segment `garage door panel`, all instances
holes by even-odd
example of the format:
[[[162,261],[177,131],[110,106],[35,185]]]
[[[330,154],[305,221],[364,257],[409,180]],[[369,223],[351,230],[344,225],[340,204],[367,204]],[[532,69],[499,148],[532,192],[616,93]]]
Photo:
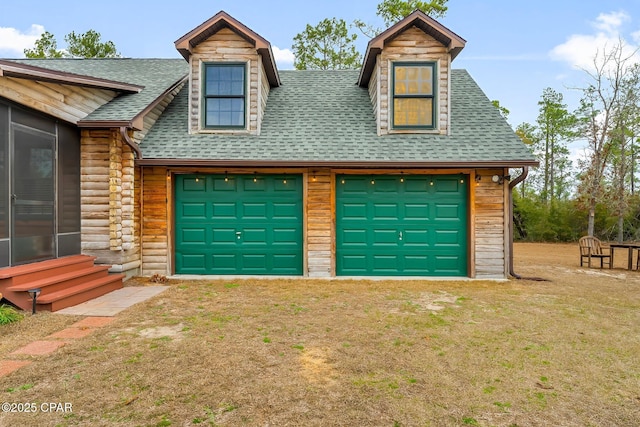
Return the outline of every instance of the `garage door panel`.
[[[461,190],[463,183],[460,183],[460,179],[457,177],[453,178],[437,178],[435,181],[435,187],[436,193],[453,193],[458,194]]]
[[[267,202],[241,202],[242,214],[241,219],[267,219]]]
[[[207,239],[206,238],[206,228],[181,228],[180,231],[182,237],[182,241],[187,244],[194,245],[202,245],[206,244]]]
[[[236,231],[235,228],[212,228],[212,244],[230,243],[235,244],[237,239]]]
[[[389,274],[394,275],[400,268],[398,255],[388,254],[377,254],[372,257],[373,263],[372,267],[373,271],[379,274]]]
[[[407,203],[404,207],[404,218],[407,219],[423,220],[428,220],[430,215],[430,205],[427,203]]]
[[[266,228],[246,228],[240,232],[241,238],[242,243],[247,244],[257,244],[264,245],[268,244],[267,236],[268,232]]]
[[[396,221],[398,220],[399,211],[399,207],[397,203],[373,203],[373,220],[380,220],[384,219]]]
[[[457,256],[453,255],[449,256],[443,255],[436,255],[434,264],[435,264],[434,270],[436,274],[443,275],[449,275],[457,273],[466,263],[462,257]]]
[[[374,175],[364,176],[338,175],[336,179],[336,269],[337,275],[364,275],[467,276],[467,235],[468,177],[464,175],[400,175],[388,176]]]
[[[182,206],[182,217],[185,219],[202,220],[206,219],[206,203],[202,202],[191,202],[189,203],[184,203]]]
[[[367,217],[367,204],[362,202],[358,203],[344,203],[341,207],[341,212],[343,220],[365,220]]]
[[[182,180],[182,191],[187,192],[206,192],[206,180],[203,178],[194,177],[190,177]]]
[[[211,182],[212,180],[212,185],[213,191],[233,192],[237,192],[237,184],[236,180],[232,178],[216,177],[212,177]]]
[[[394,229],[374,229],[372,232],[373,237],[372,242],[375,245],[393,246],[397,246],[399,241],[399,232]]]
[[[397,191],[397,181],[396,177],[388,177],[381,176],[377,177],[373,177],[372,179],[374,183],[372,193],[377,195],[381,193],[386,194],[390,193],[395,194]]]
[[[207,274],[257,274],[264,275],[275,274],[302,275],[302,234],[302,180],[299,176],[255,175],[177,175],[176,180],[176,235],[176,273]]]
[[[179,261],[182,267],[187,270],[192,270],[195,272],[205,271],[206,259],[203,254],[184,254],[180,257]]]
[[[300,207],[298,204],[292,203],[283,203],[275,202],[272,204],[273,208],[273,212],[272,219],[297,219],[299,215]]]
[[[254,270],[265,271],[267,266],[267,256],[264,254],[242,254],[241,257],[242,269],[245,271]]]
[[[235,219],[237,216],[237,212],[236,203],[224,202],[212,202],[212,217],[217,220],[222,219]]]
[[[449,246],[453,245],[458,247],[464,244],[461,233],[457,230],[438,230],[434,232],[435,236],[435,245],[440,247],[445,246]]]
[[[406,178],[403,184],[403,188],[405,193],[415,193],[422,194],[426,193],[429,189],[429,182],[428,178],[424,177],[411,177],[407,179]]]
[[[404,246],[429,246],[430,240],[430,235],[429,230],[425,229],[404,229],[403,236]]]
[[[435,214],[434,219],[439,220],[449,220],[453,219],[454,220],[459,221],[460,217],[460,206],[456,204],[435,204]]]
[[[425,271],[425,266],[429,266],[429,256],[425,254],[419,254],[415,255],[411,254],[409,255],[405,255],[403,259],[404,265],[404,271],[411,273],[421,274]]]
[[[368,261],[367,257],[363,255],[346,254],[338,260],[339,264],[338,269],[343,272],[350,275],[367,275],[369,270]]]
[[[237,262],[237,258],[236,254],[214,254],[211,256],[212,264],[212,268],[221,274],[223,271],[230,272],[234,272],[236,268]]]
[[[299,184],[299,178],[293,177],[289,177],[285,176],[285,177],[273,181],[273,190],[276,192],[293,192],[297,191],[297,188]]]
[[[282,254],[276,254],[278,253],[272,255],[272,261],[273,269],[275,273],[284,275],[293,274],[297,274],[297,267],[302,261],[300,255],[296,253]]]
[[[284,244],[295,244],[297,241],[301,230],[295,228],[291,228],[287,229],[283,228],[273,229],[272,239],[271,240],[273,245]]]
[[[241,179],[241,187],[238,191],[249,192],[255,192],[264,193],[267,189],[267,180],[264,176],[260,176],[256,178],[250,178],[248,177]]]
[[[344,245],[361,245],[363,246],[367,244],[367,231],[363,229],[351,229],[347,230],[343,230],[342,235],[342,241]]]

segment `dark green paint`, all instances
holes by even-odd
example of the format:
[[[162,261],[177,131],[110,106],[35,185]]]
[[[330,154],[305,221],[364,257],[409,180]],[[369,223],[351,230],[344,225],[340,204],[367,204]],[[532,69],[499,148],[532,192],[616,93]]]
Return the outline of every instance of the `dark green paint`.
[[[176,274],[198,274],[285,275],[303,275],[302,251],[303,241],[302,177],[297,175],[177,175],[175,184],[176,208],[175,212]]]
[[[468,175],[400,176],[371,175],[367,176],[339,175],[336,179],[336,267],[338,275],[363,276],[467,276]]]

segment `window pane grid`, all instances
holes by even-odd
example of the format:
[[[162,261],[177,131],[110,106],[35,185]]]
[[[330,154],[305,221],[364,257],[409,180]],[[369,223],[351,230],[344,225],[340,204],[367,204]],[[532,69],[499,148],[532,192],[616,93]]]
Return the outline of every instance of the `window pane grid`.
[[[434,128],[434,111],[435,63],[405,64],[393,64],[393,127]]]
[[[245,127],[245,64],[208,64],[205,66],[204,91],[204,119],[205,127]]]

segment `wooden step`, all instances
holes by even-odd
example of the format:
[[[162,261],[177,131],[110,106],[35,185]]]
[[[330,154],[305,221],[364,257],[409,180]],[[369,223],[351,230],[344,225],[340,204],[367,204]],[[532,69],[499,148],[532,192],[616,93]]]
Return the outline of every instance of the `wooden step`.
[[[91,267],[80,269],[66,273],[49,276],[49,277],[17,285],[13,285],[6,288],[7,291],[20,292],[25,292],[31,289],[41,288],[42,292],[41,296],[69,287],[102,277],[107,277],[110,266],[100,265],[92,265]]]
[[[67,257],[24,265],[0,269],[0,293],[4,294],[4,298],[23,310],[31,311],[33,302],[27,290],[40,289],[40,293],[37,299],[37,309],[53,311],[90,300],[116,289],[122,288],[124,276],[120,274],[108,275],[109,266],[102,265],[94,266],[95,257],[83,255],[76,255]]]
[[[93,266],[96,257],[84,255],[74,255],[71,256],[12,267],[0,269],[0,283],[6,286],[11,286],[23,284],[72,271]]]
[[[47,311],[55,311],[82,303],[123,287],[124,274],[114,274],[103,277],[79,284],[38,297],[37,302],[37,309]]]

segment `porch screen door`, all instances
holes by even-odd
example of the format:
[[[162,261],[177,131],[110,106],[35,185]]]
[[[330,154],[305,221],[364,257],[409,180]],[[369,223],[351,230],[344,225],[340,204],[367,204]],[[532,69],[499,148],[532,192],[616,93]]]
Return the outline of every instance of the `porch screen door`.
[[[32,261],[54,258],[56,253],[54,236],[55,228],[55,173],[54,169],[55,161],[55,135],[19,125],[13,123],[11,131],[11,139],[13,147],[13,166],[11,194],[13,217],[11,235],[12,264],[16,265]]]

